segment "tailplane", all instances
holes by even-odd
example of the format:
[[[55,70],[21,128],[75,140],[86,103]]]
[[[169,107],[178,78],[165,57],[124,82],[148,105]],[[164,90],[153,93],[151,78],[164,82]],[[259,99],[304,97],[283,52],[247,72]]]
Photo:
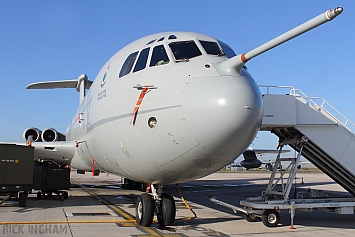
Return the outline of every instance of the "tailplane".
[[[39,82],[33,83],[27,86],[26,89],[45,89],[66,88],[76,88],[76,89],[80,94],[80,101],[81,103],[86,94],[86,89],[90,88],[93,82],[93,81],[88,80],[88,78],[86,74],[82,74],[76,79],[69,80],[55,81]]]

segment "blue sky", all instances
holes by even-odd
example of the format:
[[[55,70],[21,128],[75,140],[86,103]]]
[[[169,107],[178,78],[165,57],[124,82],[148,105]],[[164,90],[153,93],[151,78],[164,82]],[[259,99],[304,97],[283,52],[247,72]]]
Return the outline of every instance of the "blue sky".
[[[291,85],[300,89],[310,96],[319,96],[323,97],[355,122],[355,111],[351,103],[355,100],[355,45],[355,1],[330,0],[314,1],[307,0],[289,1],[274,0],[224,1],[189,0],[171,1],[65,1],[29,1],[5,0],[0,2],[0,95],[0,141],[21,141],[23,130],[33,126],[42,129],[49,127],[65,132],[67,125],[78,106],[79,96],[75,89],[39,90],[25,90],[26,85],[39,81],[70,79],[77,78],[80,74],[86,73],[92,81],[104,63],[116,52],[130,42],[143,36],[163,31],[193,31],[213,36],[227,43],[239,54],[250,50],[329,9],[342,5],[344,13],[336,19],[264,54],[251,60],[247,64],[249,71],[257,82],[264,85]],[[275,148],[278,140],[274,135],[264,132],[253,142],[255,148]]]

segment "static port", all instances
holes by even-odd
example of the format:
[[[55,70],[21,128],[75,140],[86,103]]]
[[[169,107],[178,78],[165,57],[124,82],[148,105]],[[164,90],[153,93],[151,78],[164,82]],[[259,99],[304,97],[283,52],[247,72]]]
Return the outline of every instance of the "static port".
[[[155,128],[157,124],[157,121],[155,117],[150,117],[148,120],[148,126],[151,128]]]

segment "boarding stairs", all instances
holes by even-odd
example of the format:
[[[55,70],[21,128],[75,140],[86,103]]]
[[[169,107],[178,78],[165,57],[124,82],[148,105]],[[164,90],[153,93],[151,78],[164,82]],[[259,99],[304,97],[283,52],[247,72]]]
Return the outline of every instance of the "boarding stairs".
[[[325,100],[319,97],[310,97],[298,89],[288,86],[259,86],[263,94],[263,120],[260,131],[270,131],[283,140],[295,139],[306,136],[309,140],[301,151],[302,156],[312,163],[345,189],[355,196],[355,132],[355,124],[348,119]],[[300,152],[300,148],[295,144],[289,144],[295,151]]]

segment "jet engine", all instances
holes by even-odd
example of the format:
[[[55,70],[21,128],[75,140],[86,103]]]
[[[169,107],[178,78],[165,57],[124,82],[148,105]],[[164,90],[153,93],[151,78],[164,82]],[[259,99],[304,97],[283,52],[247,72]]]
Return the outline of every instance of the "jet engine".
[[[240,165],[246,168],[247,169],[255,168],[259,168],[261,166],[262,162],[260,160],[256,159],[254,160],[244,160],[240,162]]]
[[[32,137],[33,142],[41,142],[42,140],[41,136],[42,132],[42,131],[37,128],[33,127],[26,129],[23,134],[23,138],[26,142],[28,140],[29,136],[33,136]]]
[[[43,131],[41,135],[42,141],[47,142],[60,141],[64,141],[66,140],[66,136],[63,134],[52,128],[48,128],[44,130]]]
[[[244,151],[243,156],[244,156],[244,160],[240,162],[240,166],[241,165],[247,169],[256,168],[260,167],[262,163],[261,161],[257,159],[255,152],[256,151],[250,150],[246,150],[248,151]]]

